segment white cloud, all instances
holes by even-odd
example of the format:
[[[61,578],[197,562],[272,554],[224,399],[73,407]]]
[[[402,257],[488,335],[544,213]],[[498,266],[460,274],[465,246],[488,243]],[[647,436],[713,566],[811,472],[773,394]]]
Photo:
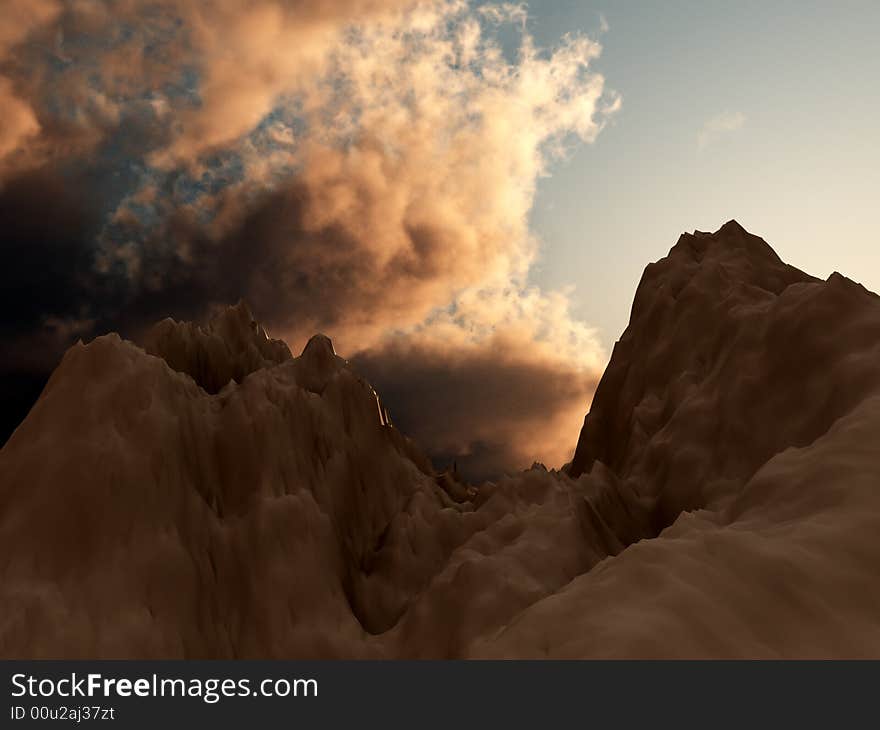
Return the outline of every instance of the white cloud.
[[[697,136],[697,143],[699,148],[703,149],[716,141],[725,134],[736,131],[742,128],[746,121],[746,117],[744,113],[740,112],[724,112],[706,121]]]

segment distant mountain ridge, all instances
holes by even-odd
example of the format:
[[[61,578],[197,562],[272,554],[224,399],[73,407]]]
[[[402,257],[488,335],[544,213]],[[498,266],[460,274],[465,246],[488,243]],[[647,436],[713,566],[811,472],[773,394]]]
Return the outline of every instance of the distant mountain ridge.
[[[880,539],[880,449],[880,298],[837,273],[822,281],[783,263],[766,242],[731,221],[714,233],[684,234],[665,258],[645,268],[629,320],[587,414],[572,462],[559,472],[540,467],[475,487],[434,469],[421,450],[394,427],[378,396],[321,334],[312,338],[299,357],[265,333],[242,302],[202,326],[165,320],[150,330],[141,347],[110,334],[69,349],[28,417],[0,451],[0,655],[7,657],[679,657],[880,656]]]

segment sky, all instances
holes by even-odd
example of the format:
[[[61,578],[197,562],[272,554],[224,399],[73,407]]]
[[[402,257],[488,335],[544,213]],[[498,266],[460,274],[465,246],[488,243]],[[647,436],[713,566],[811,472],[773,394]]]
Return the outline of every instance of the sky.
[[[4,439],[23,417],[68,345],[113,330],[137,342],[152,323],[166,316],[205,322],[218,307],[245,299],[259,320],[297,352],[312,333],[322,330],[375,386],[400,427],[425,447],[440,466],[453,460],[474,479],[543,462],[556,467],[568,459],[611,347],[626,325],[633,294],[645,264],[664,256],[683,230],[714,230],[731,217],[768,241],[786,261],[819,276],[838,271],[880,290],[876,227],[869,220],[880,186],[876,36],[880,15],[877,3],[532,2],[527,5],[446,0],[342,0],[331,4],[297,0],[4,0],[0,37],[0,237],[0,376]]]
[[[545,287],[575,286],[576,313],[597,327],[606,347],[617,339],[628,321],[630,300],[645,264],[664,255],[683,231],[714,230],[731,217],[769,242],[785,261],[822,278],[836,270],[880,292],[880,231],[875,220],[880,194],[880,57],[877,53],[880,4],[873,2],[588,2],[552,0],[529,4],[536,40],[544,43],[574,28],[596,28],[602,15],[609,28],[602,36],[603,52],[596,65],[623,100],[621,108],[594,145],[581,146],[540,185],[532,220],[546,245],[532,278]]]

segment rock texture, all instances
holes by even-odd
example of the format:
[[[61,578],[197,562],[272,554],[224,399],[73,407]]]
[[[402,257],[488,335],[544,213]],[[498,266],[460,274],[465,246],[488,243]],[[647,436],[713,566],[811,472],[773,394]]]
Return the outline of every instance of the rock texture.
[[[880,299],[837,273],[823,282],[782,263],[766,243],[731,222],[712,234],[683,235],[667,257],[647,268],[635,298],[630,325],[617,344],[586,420],[573,461],[558,473],[538,465],[516,476],[477,486],[462,484],[455,473],[436,473],[417,447],[396,430],[375,392],[334,351],[330,339],[316,334],[298,358],[266,335],[243,305],[231,308],[203,328],[164,320],[149,334],[142,348],[111,334],[70,349],[27,418],[0,452],[0,654],[6,657],[672,657],[880,656],[880,449]]]
[[[216,393],[230,382],[240,383],[243,378],[254,371],[291,360],[291,353],[283,341],[271,339],[263,328],[255,321],[246,303],[240,302],[235,306],[227,308],[216,315],[206,327],[167,318],[153,326],[146,334],[143,345],[146,352],[164,359],[168,365],[176,371],[188,374],[209,393]]]
[[[714,234],[683,235],[666,258],[647,267],[635,296],[630,324],[616,345],[585,422],[569,473],[577,478],[599,460],[640,493],[658,500],[659,528],[668,525],[684,510],[721,506],[739,494],[745,481],[774,455],[790,447],[806,447],[880,387],[878,297],[837,273],[825,283],[783,263],[765,242],[731,221]]]
[[[596,393],[568,473],[578,480],[609,469],[621,483],[652,505],[652,524],[659,537],[639,542],[521,614],[501,634],[481,643],[475,652],[494,656],[781,657],[880,657],[880,447],[880,298],[836,272],[823,282],[782,263],[767,244],[732,221],[713,234],[683,235],[667,257],[646,269],[633,304],[631,322],[618,343]]]

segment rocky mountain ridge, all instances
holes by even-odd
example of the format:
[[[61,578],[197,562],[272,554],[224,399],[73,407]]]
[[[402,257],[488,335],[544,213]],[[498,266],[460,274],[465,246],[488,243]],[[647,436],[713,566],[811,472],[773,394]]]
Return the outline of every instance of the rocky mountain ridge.
[[[435,470],[419,449],[393,426],[376,393],[319,334],[296,357],[265,333],[242,303],[202,327],[165,319],[146,336],[143,348],[110,334],[69,349],[31,412],[0,452],[0,651],[6,657],[271,657],[880,656],[880,588],[875,567],[880,559],[880,453],[875,447],[880,418],[880,299],[837,273],[824,282],[781,262],[764,241],[732,221],[714,233],[684,234],[666,258],[647,267],[636,294],[629,326],[619,341],[588,413],[573,460],[560,472],[539,467],[475,487]]]

